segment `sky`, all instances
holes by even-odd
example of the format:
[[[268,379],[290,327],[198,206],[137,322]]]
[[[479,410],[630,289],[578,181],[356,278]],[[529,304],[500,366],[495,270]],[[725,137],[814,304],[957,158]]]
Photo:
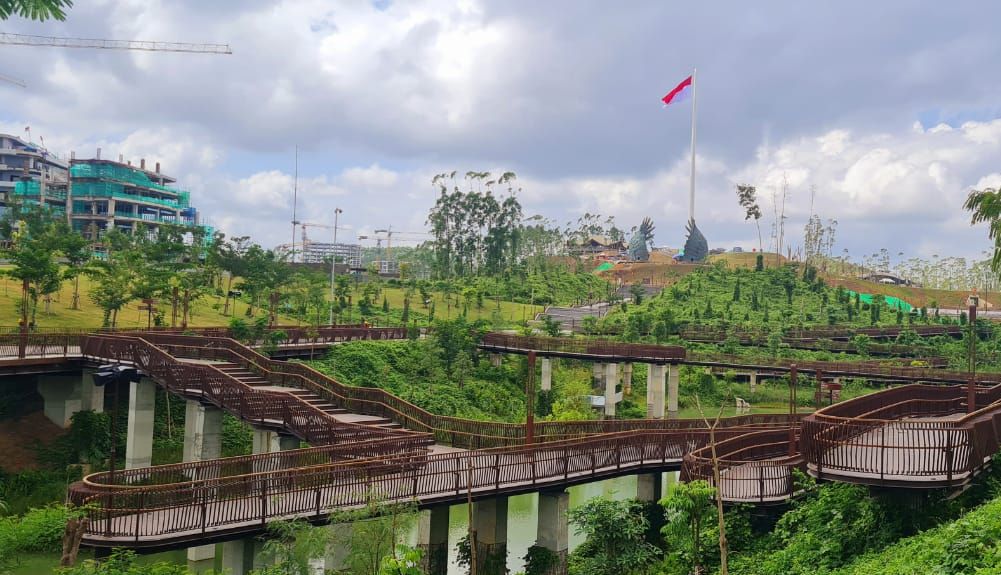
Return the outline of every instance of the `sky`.
[[[772,203],[786,188],[786,245],[799,246],[809,214],[838,221],[835,252],[856,258],[884,249],[907,258],[951,255],[978,258],[990,245],[985,227],[972,228],[961,204],[971,189],[1001,186],[1001,75],[994,73],[1001,58],[1001,3],[901,1],[731,2],[459,0],[292,1],[78,0],[64,22],[4,21],[2,31],[42,35],[230,44],[233,55],[191,54],[0,46],[0,74],[25,81],[27,88],[0,82],[0,132],[31,135],[60,156],[93,157],[100,146],[103,158],[157,161],[190,192],[205,221],[231,236],[249,235],[266,247],[289,241],[297,146],[300,220],[331,224],[335,207],[341,207],[339,239],[351,240],[381,227],[420,233],[437,193],[430,180],[438,172],[513,171],[525,216],[540,214],[563,225],[589,212],[612,216],[627,230],[649,215],[656,225],[656,246],[682,245],[688,210],[691,104],[662,107],[660,98],[697,68],[698,120],[696,220],[713,247],[757,247],[757,231],[736,202],[735,184],[757,185],[765,244],[776,215]],[[314,229],[313,239],[329,238],[330,230]]]

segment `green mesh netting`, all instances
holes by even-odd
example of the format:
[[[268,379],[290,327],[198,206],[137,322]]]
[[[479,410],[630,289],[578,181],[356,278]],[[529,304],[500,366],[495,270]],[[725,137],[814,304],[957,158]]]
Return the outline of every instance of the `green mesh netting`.
[[[884,302],[892,309],[900,309],[906,313],[908,313],[915,307],[905,301],[894,296],[888,296],[884,295]],[[874,294],[859,293],[851,290],[846,290],[853,299],[858,294],[862,303],[872,304],[874,296]]]
[[[595,273],[600,272],[606,271],[611,269],[614,268],[614,264],[610,262],[605,262],[600,265],[594,270]]]

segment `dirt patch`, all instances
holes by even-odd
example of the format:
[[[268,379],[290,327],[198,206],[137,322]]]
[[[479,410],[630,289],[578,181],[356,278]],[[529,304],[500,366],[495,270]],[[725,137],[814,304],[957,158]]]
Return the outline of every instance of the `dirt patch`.
[[[37,457],[37,446],[42,445],[47,445],[65,433],[65,430],[54,424],[41,412],[35,412],[16,419],[8,420],[0,422],[0,466],[4,471],[14,473],[39,468]]]

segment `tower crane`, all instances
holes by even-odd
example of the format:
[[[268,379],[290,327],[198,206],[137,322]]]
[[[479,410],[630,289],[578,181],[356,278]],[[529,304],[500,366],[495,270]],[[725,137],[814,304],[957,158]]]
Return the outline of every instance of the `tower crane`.
[[[426,238],[428,234],[421,232],[412,232],[393,230],[392,225],[385,229],[378,229],[374,230],[374,233],[379,234],[381,233],[385,235],[386,241],[386,253],[385,257],[388,262],[392,259],[391,255],[392,239],[394,236],[418,236],[413,238],[408,238],[413,240]]]
[[[121,40],[30,35],[0,32],[0,44],[13,45],[114,50],[158,51],[228,55],[232,54],[229,44],[167,42],[139,40]],[[15,78],[0,75],[0,80],[8,82],[22,87],[26,87],[24,82]]]

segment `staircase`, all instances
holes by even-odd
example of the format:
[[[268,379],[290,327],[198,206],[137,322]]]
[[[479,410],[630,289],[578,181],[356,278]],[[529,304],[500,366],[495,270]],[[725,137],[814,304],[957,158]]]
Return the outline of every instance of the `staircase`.
[[[259,375],[236,363],[226,362],[212,365],[230,376],[249,386],[256,387],[266,387],[271,391],[283,391],[327,414],[337,421],[363,425],[390,430],[397,430],[404,429],[401,425],[391,420],[376,416],[352,413],[345,409],[337,407],[313,392],[296,388],[276,387]]]

